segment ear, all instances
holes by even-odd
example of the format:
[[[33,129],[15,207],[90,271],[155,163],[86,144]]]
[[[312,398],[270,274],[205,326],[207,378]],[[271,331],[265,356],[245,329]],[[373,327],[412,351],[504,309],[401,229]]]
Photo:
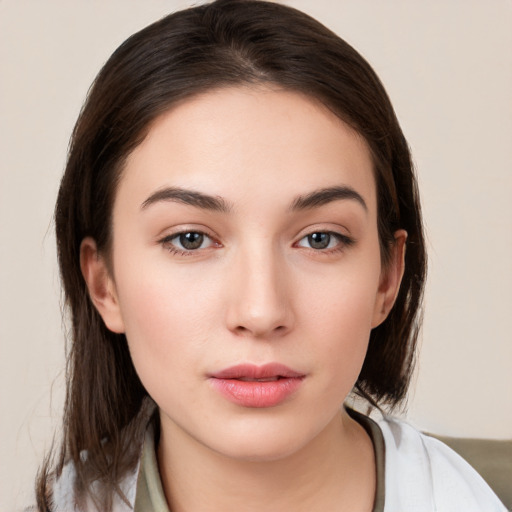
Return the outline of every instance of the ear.
[[[96,243],[92,238],[88,237],[82,241],[80,249],[80,262],[81,270],[89,292],[89,295],[95,307],[101,316],[107,328],[112,331],[118,333],[123,333],[125,330],[114,281],[109,272],[104,256],[99,254]]]
[[[406,230],[397,230],[394,235],[394,242],[390,259],[387,265],[382,269],[380,279],[375,305],[372,324],[372,328],[376,327],[382,323],[387,317],[394,304],[398,294],[405,267],[405,257],[407,234]]]

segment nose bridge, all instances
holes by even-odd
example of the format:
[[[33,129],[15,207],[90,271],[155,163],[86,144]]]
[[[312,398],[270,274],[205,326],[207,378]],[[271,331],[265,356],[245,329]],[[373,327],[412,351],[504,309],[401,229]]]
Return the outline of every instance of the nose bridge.
[[[287,292],[285,263],[282,256],[270,239],[258,239],[241,247],[236,256],[232,271],[232,293],[228,310],[228,327],[239,334],[251,334],[258,337],[272,336],[278,333],[282,334],[290,329],[292,321],[290,297]]]

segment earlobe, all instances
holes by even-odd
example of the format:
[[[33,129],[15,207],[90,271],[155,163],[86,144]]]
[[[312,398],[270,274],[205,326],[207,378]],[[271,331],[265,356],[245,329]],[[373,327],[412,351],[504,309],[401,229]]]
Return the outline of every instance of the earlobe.
[[[110,330],[117,333],[123,333],[125,329],[119,305],[114,281],[110,274],[104,257],[98,252],[96,243],[93,238],[87,237],[82,241],[80,249],[80,263],[82,274],[86,283],[91,300],[105,323],[106,327]]]
[[[401,229],[396,231],[394,235],[395,240],[390,260],[386,268],[383,268],[381,276],[375,304],[372,328],[377,327],[386,319],[394,304],[398,294],[405,267],[405,257],[407,234],[405,230]]]

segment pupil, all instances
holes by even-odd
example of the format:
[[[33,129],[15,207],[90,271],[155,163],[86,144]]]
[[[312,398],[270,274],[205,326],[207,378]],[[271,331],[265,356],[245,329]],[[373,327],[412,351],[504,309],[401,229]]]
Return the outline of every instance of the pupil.
[[[311,247],[315,249],[323,249],[327,248],[330,242],[330,234],[326,233],[314,233],[308,236],[308,241]]]
[[[203,234],[195,232],[185,233],[180,235],[179,240],[181,244],[185,249],[189,250],[193,250],[198,248],[202,245],[204,237]]]

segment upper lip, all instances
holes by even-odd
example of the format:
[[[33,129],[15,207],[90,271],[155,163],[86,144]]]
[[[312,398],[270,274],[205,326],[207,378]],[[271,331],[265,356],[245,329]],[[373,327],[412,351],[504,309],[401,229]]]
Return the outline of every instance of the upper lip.
[[[275,377],[292,378],[304,377],[304,374],[291,369],[283,364],[277,363],[270,363],[259,366],[252,364],[243,364],[232,366],[211,374],[210,377],[220,379],[239,379],[243,378],[256,379],[262,379]]]

